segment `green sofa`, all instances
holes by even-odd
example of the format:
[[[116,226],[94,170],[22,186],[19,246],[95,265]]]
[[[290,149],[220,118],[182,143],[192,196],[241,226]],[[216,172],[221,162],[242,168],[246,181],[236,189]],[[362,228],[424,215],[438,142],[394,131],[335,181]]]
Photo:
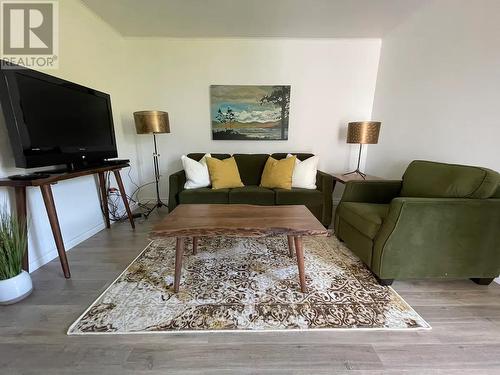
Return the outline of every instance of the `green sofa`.
[[[316,182],[317,190],[294,188],[290,190],[280,189],[267,189],[259,186],[262,173],[269,155],[278,160],[286,157],[287,153],[276,153],[271,155],[267,154],[233,154],[235,158],[244,187],[231,189],[213,189],[209,188],[185,189],[186,176],[183,170],[169,176],[169,197],[168,204],[170,212],[179,204],[242,204],[265,205],[305,205],[326,228],[331,224],[332,212],[333,176],[319,171],[317,173]],[[193,153],[186,156],[198,161],[203,157],[204,153]],[[228,154],[212,154],[214,158],[223,159],[232,156]],[[301,160],[309,158],[312,154],[300,153],[296,156]]]
[[[393,279],[420,278],[470,278],[477,283],[487,285],[500,274],[500,177],[497,172],[484,168],[414,160],[408,167],[401,181],[352,181],[347,183],[341,200],[336,210],[334,226],[336,235],[369,267],[382,284],[390,285]]]

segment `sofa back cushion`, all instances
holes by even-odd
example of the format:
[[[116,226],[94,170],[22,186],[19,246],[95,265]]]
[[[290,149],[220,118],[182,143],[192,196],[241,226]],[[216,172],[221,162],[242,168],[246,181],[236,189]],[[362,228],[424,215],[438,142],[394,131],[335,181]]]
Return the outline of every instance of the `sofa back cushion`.
[[[291,152],[290,154],[295,155],[297,158],[298,159],[302,161],[311,157],[315,155],[314,154],[308,153],[295,153]],[[281,159],[286,158],[289,153],[275,153],[271,155],[274,159],[280,160]]]
[[[205,154],[206,153],[191,153],[186,156],[194,160],[199,161],[202,159]],[[229,154],[223,154],[211,153],[211,157],[216,158],[220,160],[226,159],[232,156]]]
[[[401,197],[470,198],[478,198],[483,199],[491,197],[495,192],[500,181],[500,175],[496,172],[485,168],[470,166],[441,163],[417,160],[409,164],[404,174],[401,193]]]
[[[269,154],[233,154],[234,157],[238,166],[239,171],[240,175],[242,181],[245,186],[252,185],[260,185],[261,177],[264,167],[269,156]]]

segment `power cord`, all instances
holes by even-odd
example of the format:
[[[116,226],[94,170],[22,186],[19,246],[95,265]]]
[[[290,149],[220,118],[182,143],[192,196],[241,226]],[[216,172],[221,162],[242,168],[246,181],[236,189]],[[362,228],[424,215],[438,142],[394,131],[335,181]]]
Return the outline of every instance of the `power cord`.
[[[123,200],[119,189],[115,188],[111,188],[110,178],[111,174],[110,172],[105,172],[105,187],[107,195],[109,217],[111,221],[118,222],[128,220],[128,215],[124,212],[120,214],[120,202]],[[141,189],[147,186],[156,183],[154,182],[150,182],[139,186],[133,179],[131,175],[131,168],[129,165],[127,175],[131,183],[135,186],[135,190],[130,196],[126,194],[126,197],[130,205],[132,203],[138,206],[144,212],[141,212],[141,216],[147,218],[151,212],[151,209],[148,205],[151,200],[149,200],[145,203],[139,202],[137,196]],[[104,216],[104,208],[101,201],[101,210]]]

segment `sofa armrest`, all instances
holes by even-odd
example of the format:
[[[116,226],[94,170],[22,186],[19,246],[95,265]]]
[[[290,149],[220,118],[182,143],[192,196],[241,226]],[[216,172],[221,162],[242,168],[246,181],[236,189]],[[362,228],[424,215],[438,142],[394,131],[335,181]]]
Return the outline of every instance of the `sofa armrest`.
[[[443,277],[496,277],[500,272],[500,203],[500,199],[427,198],[413,198],[399,197],[392,200],[388,215],[384,220],[381,228],[375,239],[372,260],[372,269],[380,278]]]
[[[333,200],[333,196],[334,180],[333,176],[324,172],[317,170],[316,181],[317,189],[322,192],[323,198],[323,206],[322,217],[321,221],[324,226],[327,227],[331,224],[332,218]]]
[[[332,175],[326,173],[318,170],[317,173],[316,177],[316,181],[317,189],[323,192],[329,192],[333,193],[333,183],[334,179]]]
[[[168,207],[170,212],[179,204],[178,199],[178,194],[184,190],[184,186],[186,179],[185,171],[181,170],[169,176],[169,192]]]
[[[392,199],[398,196],[401,189],[402,181],[398,180],[370,180],[366,181],[351,181],[347,182],[342,196],[341,201],[346,202],[382,203],[383,204],[390,203]]]

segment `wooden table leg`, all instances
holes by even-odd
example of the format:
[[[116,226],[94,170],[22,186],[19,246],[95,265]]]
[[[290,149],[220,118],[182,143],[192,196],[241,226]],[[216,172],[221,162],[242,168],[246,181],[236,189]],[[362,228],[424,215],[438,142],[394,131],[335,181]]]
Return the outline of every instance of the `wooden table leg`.
[[[135,225],[131,210],[130,209],[124,186],[121,178],[120,171],[118,170],[114,170],[113,172],[119,188],[126,211],[131,225],[133,229],[135,229]]]
[[[27,235],[27,217],[26,194],[26,186],[15,186],[15,192],[16,210],[18,223],[19,227],[23,229]],[[22,269],[29,272],[28,249],[28,245],[26,242],[26,247],[22,262]]]
[[[103,208],[106,225],[107,228],[110,228],[109,207],[108,204],[108,195],[106,187],[106,181],[105,177],[104,172],[100,172],[98,173],[100,189],[101,203]]]
[[[297,261],[299,273],[299,278],[300,282],[301,290],[304,294],[307,290],[305,277],[304,262],[304,256],[301,236],[296,236],[294,237],[295,243],[295,245]]]
[[[182,260],[184,249],[184,239],[181,237],[177,237],[176,242],[176,251],[175,266],[174,287],[174,291],[176,294],[179,290],[180,280],[181,276]]]
[[[290,235],[287,236],[288,241],[288,245],[289,253],[290,258],[293,258],[294,246],[294,236]]]
[[[192,238],[193,244],[193,255],[196,255],[197,253],[198,241],[198,237],[194,237]]]
[[[65,278],[71,278],[69,267],[67,260],[66,253],[62,236],[58,220],[57,213],[50,184],[40,186],[47,213],[53,234],[61,264]]]

